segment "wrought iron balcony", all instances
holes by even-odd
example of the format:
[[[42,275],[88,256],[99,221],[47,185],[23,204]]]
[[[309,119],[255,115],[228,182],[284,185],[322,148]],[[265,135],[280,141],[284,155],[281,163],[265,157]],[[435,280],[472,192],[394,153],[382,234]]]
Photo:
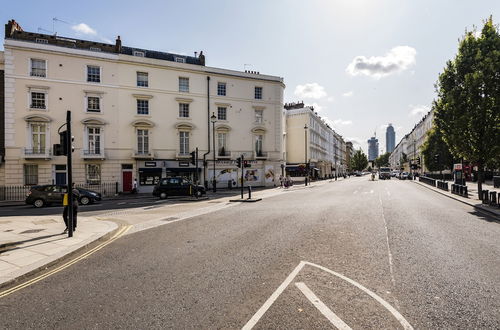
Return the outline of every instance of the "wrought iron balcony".
[[[24,148],[24,158],[29,159],[49,159],[52,157],[51,150],[50,148]]]
[[[154,152],[142,150],[142,151],[135,150],[132,156],[133,158],[140,159],[153,159],[155,158],[155,154]]]
[[[104,148],[99,148],[101,149],[86,149],[82,150],[81,157],[85,159],[105,159],[105,155]]]

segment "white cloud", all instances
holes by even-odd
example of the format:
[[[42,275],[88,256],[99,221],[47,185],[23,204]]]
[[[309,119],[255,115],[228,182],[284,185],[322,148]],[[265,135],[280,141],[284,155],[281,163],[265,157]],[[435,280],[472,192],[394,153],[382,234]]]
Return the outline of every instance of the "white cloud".
[[[353,143],[353,147],[354,149],[358,149],[361,148],[361,139],[357,137],[347,137],[345,140]]]
[[[325,90],[324,91],[324,87],[316,83],[309,83],[302,85],[298,85],[296,86],[294,94],[297,96],[301,98],[310,99],[320,99],[327,96],[327,94]]]
[[[75,32],[87,35],[97,35],[97,31],[91,28],[91,27],[84,23],[80,23],[72,26],[71,27]]]
[[[425,114],[430,111],[430,107],[429,106],[421,105],[412,105],[410,106],[411,108],[409,116],[420,116]]]
[[[353,91],[348,91],[350,92],[346,92],[342,94],[344,97],[351,97],[353,95]]]
[[[315,102],[310,105],[313,106],[315,112],[319,112],[318,113],[325,109],[326,108],[322,106]]]
[[[403,71],[415,64],[416,51],[414,48],[407,46],[398,46],[391,49],[388,53],[383,56],[372,56],[368,58],[364,56],[356,56],[346,69],[346,72],[353,76],[364,75],[379,79],[386,76]]]
[[[352,123],[352,121],[351,120],[347,120],[337,119],[333,121],[333,124],[336,126],[342,126],[351,125]]]

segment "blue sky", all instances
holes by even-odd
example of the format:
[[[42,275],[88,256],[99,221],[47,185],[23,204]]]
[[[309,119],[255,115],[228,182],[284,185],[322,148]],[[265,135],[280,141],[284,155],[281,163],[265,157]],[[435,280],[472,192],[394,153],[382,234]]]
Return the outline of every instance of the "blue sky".
[[[3,2],[0,20],[4,24],[13,17],[25,30],[37,32],[41,28],[52,31],[54,16],[63,21],[54,23],[55,30],[60,35],[100,41],[112,40],[120,35],[124,45],[188,54],[202,50],[206,54],[208,66],[240,70],[248,69],[283,77],[286,83],[285,102],[304,100],[306,104],[315,105],[320,114],[344,137],[358,143],[366,151],[366,141],[376,130],[381,149],[385,150],[385,125],[390,122],[396,127],[397,142],[407,133],[429,108],[435,95],[434,85],[446,62],[455,55],[460,37],[474,26],[482,27],[482,21],[492,15],[495,23],[500,22],[500,1],[496,0],[301,0],[272,0],[232,1],[226,0],[196,1],[58,1],[19,1]]]

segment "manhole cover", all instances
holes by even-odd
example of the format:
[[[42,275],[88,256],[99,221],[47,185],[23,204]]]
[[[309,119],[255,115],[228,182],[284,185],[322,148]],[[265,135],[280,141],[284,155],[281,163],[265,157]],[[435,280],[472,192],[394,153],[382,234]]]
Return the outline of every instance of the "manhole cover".
[[[30,229],[32,230],[27,230],[20,233],[21,234],[33,233],[37,233],[42,231],[46,229]]]
[[[162,221],[171,221],[179,219],[180,218],[174,217],[170,217],[168,218],[162,219]]]

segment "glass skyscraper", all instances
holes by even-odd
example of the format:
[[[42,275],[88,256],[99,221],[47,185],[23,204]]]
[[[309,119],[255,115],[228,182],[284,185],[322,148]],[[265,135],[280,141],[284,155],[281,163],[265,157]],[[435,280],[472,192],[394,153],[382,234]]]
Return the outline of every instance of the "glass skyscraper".
[[[395,147],[395,131],[392,125],[392,124],[389,123],[387,128],[386,131],[386,152],[392,153]]]

